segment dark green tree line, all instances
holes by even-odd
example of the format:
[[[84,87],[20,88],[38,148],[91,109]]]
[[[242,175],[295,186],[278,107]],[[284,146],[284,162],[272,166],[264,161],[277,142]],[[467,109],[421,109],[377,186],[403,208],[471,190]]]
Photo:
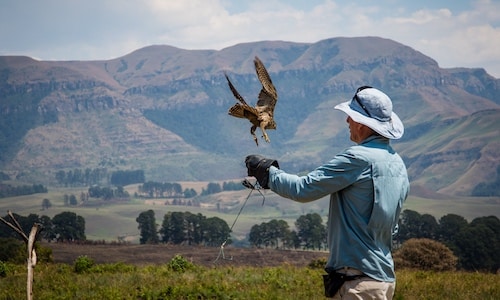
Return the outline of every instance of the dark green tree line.
[[[157,227],[154,210],[147,210],[149,211],[141,212],[136,219],[136,222],[139,223],[138,228],[140,231],[140,244],[158,244],[159,240],[157,232]]]
[[[272,220],[267,223],[262,223],[259,225],[254,225],[251,229],[249,235],[249,241],[253,246],[260,247],[287,248],[319,249],[326,247],[326,228],[320,215],[316,213],[312,213],[301,216],[296,220],[295,225],[298,231],[290,231],[288,224],[282,220]]]
[[[301,245],[306,249],[316,249],[320,250],[326,246],[326,228],[323,224],[323,221],[320,215],[316,213],[311,213],[299,217],[295,223],[295,225],[298,231],[297,235]]]
[[[157,243],[159,242],[177,244],[218,246],[229,237],[230,229],[225,221],[217,217],[212,217],[208,218],[201,214],[193,214],[189,212],[168,212],[164,217],[160,230],[157,230],[157,226],[153,210],[149,210],[141,213],[136,220],[139,224],[140,234],[140,244],[151,243]],[[161,239],[157,236],[161,234]]]
[[[56,171],[55,178],[58,183],[65,186],[87,186],[98,185],[106,182],[108,173],[106,168],[93,168],[95,169],[86,168],[86,170],[74,168],[76,169],[66,171],[62,170]]]
[[[178,183],[171,183],[167,182],[163,183],[158,182],[148,181],[139,186],[139,191],[142,195],[146,195],[151,198],[175,197],[183,197],[182,186]]]
[[[130,184],[139,183],[144,183],[145,179],[144,170],[120,170],[112,172],[111,176],[110,181],[111,184],[117,186],[125,186]]]
[[[29,195],[37,193],[47,193],[48,189],[44,186],[40,184],[26,185],[15,186],[8,184],[4,184],[0,183],[0,198],[11,197],[25,195]]]
[[[267,247],[287,249],[294,247],[295,245],[293,238],[297,236],[295,231],[290,231],[287,221],[274,219],[269,222],[265,222],[258,225],[257,224],[252,227],[249,233],[249,237],[248,237],[250,244],[256,247]]]
[[[88,190],[88,196],[94,198],[100,198],[105,200],[109,200],[115,198],[129,198],[130,196],[128,192],[124,190],[123,186],[118,186],[114,189],[110,187],[91,186]]]
[[[167,243],[180,244],[185,243],[191,245],[195,244],[197,245],[218,246],[229,237],[230,229],[225,221],[217,217],[212,217],[208,218],[200,213],[196,214],[193,214],[189,212],[168,212],[164,217],[160,233],[162,237],[162,242]]]
[[[85,220],[83,217],[79,216],[72,212],[62,212],[55,215],[52,219],[49,217],[44,215],[40,217],[36,214],[31,214],[27,216],[23,216],[13,213],[16,219],[19,223],[24,232],[28,232],[35,223],[41,224],[43,229],[38,236],[39,239],[43,239],[47,241],[58,241],[62,242],[71,241],[79,241],[86,240],[85,229]],[[15,238],[20,239],[19,235],[6,225],[0,222],[0,238]],[[8,215],[3,218],[8,220]]]
[[[500,268],[500,234],[500,221],[496,216],[492,216],[476,218],[469,224],[464,217],[453,214],[449,214],[442,217],[438,221],[432,216],[428,214],[422,215],[415,211],[409,210],[404,210],[401,215],[399,227],[399,231],[395,238],[399,244],[413,238],[429,238],[444,243],[458,258],[458,267],[465,270],[478,271],[476,270],[495,272]]]

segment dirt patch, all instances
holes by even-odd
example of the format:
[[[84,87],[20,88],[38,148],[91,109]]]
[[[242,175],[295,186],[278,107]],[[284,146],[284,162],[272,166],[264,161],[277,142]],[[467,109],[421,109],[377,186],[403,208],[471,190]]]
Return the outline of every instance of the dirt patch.
[[[73,264],[75,260],[81,255],[85,255],[91,258],[97,263],[113,263],[120,262],[137,265],[158,264],[164,264],[169,262],[174,256],[178,254],[195,264],[207,266],[222,265],[245,266],[253,266],[257,267],[270,266],[279,266],[285,264],[297,266],[307,266],[311,261],[321,258],[326,259],[328,253],[317,251],[284,250],[268,249],[246,248],[234,248],[229,246],[224,248],[224,260],[219,247],[188,246],[166,245],[86,245],[51,243],[43,243],[42,245],[52,249],[54,262]]]

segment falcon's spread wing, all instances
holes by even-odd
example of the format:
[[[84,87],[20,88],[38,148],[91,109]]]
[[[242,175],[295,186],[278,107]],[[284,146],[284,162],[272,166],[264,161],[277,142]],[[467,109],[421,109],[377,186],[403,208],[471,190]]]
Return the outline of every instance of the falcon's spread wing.
[[[265,129],[276,129],[276,124],[273,118],[274,109],[278,98],[276,90],[268,73],[262,61],[257,57],[254,58],[254,63],[257,76],[262,85],[262,88],[258,96],[258,99],[255,107],[249,106],[244,99],[235,88],[226,73],[225,74],[229,87],[234,96],[239,102],[232,106],[229,110],[229,115],[240,118],[247,118],[252,123],[251,132],[257,145],[259,144],[255,133],[256,127],[260,127],[264,138],[268,143],[270,141]]]
[[[262,85],[262,88],[259,94],[258,101],[256,106],[267,106],[273,112],[277,101],[278,96],[276,90],[268,73],[264,65],[261,60],[257,57],[255,57],[254,62],[256,73],[258,78]]]
[[[228,113],[233,116],[235,117],[242,118],[248,118],[250,121],[249,114],[254,115],[254,119],[258,119],[258,113],[254,107],[249,106],[242,96],[239,93],[233,85],[226,73],[224,74],[227,80],[229,87],[232,92],[234,96],[240,103],[236,103],[235,105],[231,107]]]

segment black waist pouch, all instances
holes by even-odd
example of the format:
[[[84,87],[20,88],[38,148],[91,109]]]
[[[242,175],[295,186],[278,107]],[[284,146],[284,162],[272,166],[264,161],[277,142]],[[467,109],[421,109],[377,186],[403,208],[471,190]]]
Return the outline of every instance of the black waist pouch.
[[[341,287],[346,281],[349,281],[357,279],[366,276],[364,275],[353,275],[349,276],[341,273],[332,272],[325,275],[323,275],[323,279],[325,291],[325,296],[329,298],[334,297],[335,295]]]

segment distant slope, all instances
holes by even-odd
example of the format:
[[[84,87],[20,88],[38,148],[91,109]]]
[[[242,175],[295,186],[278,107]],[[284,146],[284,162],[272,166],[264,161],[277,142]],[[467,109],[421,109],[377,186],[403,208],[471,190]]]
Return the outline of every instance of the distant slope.
[[[281,166],[291,172],[305,172],[328,160],[337,152],[349,145],[345,115],[332,109],[335,104],[350,99],[357,86],[368,84],[386,91],[392,98],[395,110],[406,125],[405,137],[393,143],[408,163],[412,182],[434,192],[468,196],[477,185],[495,176],[499,164],[498,123],[500,80],[488,75],[484,70],[463,68],[443,69],[430,57],[394,41],[377,37],[356,38],[332,38],[313,43],[295,43],[280,41],[268,41],[240,44],[220,50],[188,50],[162,45],[149,46],[115,59],[104,61],[37,61],[27,57],[0,56],[0,170],[18,179],[48,183],[54,180],[53,173],[60,169],[107,167],[111,169],[144,169],[148,179],[161,181],[208,180],[244,177],[245,172],[242,160],[248,153],[258,153],[278,158]],[[227,87],[223,72],[227,72],[240,92],[251,105],[255,103],[260,86],[255,74],[252,61],[257,54],[265,64],[277,88],[279,98],[275,113],[278,129],[269,131],[271,142],[256,148],[250,135],[250,122],[227,116],[227,110],[235,101]]]
[[[444,194],[461,195],[470,195],[471,191],[481,182],[493,182],[499,179],[496,168],[499,164],[500,134],[500,109],[482,111],[460,118],[431,122],[419,125],[423,133],[414,139],[406,138],[407,142],[397,145],[405,157],[409,170],[409,174],[414,179],[413,183],[421,185]]]

